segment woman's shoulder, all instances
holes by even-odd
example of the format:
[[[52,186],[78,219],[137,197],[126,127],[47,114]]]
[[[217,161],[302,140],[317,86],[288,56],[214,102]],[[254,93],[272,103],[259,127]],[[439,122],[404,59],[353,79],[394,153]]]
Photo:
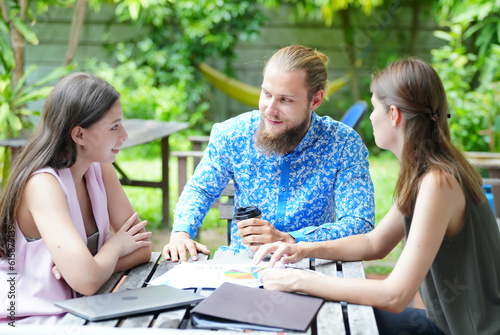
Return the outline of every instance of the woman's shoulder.
[[[458,180],[456,176],[449,172],[440,170],[431,170],[424,174],[420,182],[419,193],[425,193],[430,196],[436,200],[436,197],[445,198],[449,200],[449,201],[461,199],[464,197],[464,191],[462,186]]]
[[[432,169],[423,175],[420,184],[421,187],[440,188],[453,188],[457,187],[461,188],[460,184],[457,178],[452,173],[442,170]]]
[[[26,182],[25,190],[30,191],[34,189],[41,189],[48,188],[52,189],[56,187],[60,188],[61,184],[61,180],[55,170],[51,168],[44,168],[36,171],[30,176]]]

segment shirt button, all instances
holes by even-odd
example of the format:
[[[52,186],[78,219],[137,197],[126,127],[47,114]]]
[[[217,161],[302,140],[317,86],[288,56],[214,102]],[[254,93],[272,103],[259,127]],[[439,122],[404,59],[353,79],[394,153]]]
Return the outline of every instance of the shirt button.
[[[286,189],[284,186],[281,190],[284,192]]]
[[[285,158],[285,161],[288,162],[289,160],[289,158]]]
[[[279,218],[278,221],[281,222],[282,222],[282,218]]]

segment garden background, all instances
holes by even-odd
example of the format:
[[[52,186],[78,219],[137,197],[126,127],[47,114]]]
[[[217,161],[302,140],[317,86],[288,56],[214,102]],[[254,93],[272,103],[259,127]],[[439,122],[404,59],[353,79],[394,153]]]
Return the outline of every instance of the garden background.
[[[261,86],[263,64],[277,49],[290,44],[303,44],[318,49],[329,57],[329,76],[335,91],[316,113],[339,119],[352,103],[361,98],[369,103],[369,85],[372,72],[401,57],[418,57],[431,63],[441,76],[448,94],[451,118],[449,122],[454,143],[466,151],[498,151],[500,144],[499,87],[500,69],[500,0],[412,0],[406,1],[362,0],[268,0],[246,1],[198,0],[125,0],[121,1],[81,0],[0,0],[0,139],[28,134],[36,123],[45,97],[53,84],[66,73],[77,70],[92,72],[112,83],[122,95],[125,117],[189,122],[189,129],[170,137],[171,150],[189,150],[188,135],[208,135],[213,124],[257,107],[243,99],[239,101],[229,96],[247,90],[248,96]],[[358,130],[370,152],[370,168],[376,194],[376,223],[392,205],[392,193],[399,165],[391,153],[383,153],[375,146],[370,122],[366,116]],[[153,231],[154,250],[159,251],[168,240],[169,225],[161,220],[161,190],[126,186],[125,190],[135,208]],[[122,150],[118,158],[123,169],[134,178],[158,180],[161,172],[160,146],[158,142]],[[218,220],[216,210],[210,210],[199,238],[213,249],[225,241],[225,223]],[[200,70],[200,64],[210,64],[218,77],[223,73],[240,81],[235,85],[212,86]],[[177,200],[177,168],[175,159],[170,159],[170,205],[172,210]],[[5,183],[10,165],[9,152],[0,147],[1,181]],[[388,271],[401,252],[399,247],[387,260],[388,268],[381,262],[382,271]]]

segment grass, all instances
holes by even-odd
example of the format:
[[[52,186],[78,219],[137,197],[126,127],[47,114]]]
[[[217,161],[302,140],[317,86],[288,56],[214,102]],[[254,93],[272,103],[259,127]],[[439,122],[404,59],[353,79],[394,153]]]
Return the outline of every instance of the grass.
[[[374,186],[375,194],[375,222],[378,223],[389,210],[393,203],[393,192],[399,168],[399,164],[396,158],[389,152],[384,152],[377,156],[370,156],[369,160],[370,166],[370,172]],[[148,229],[153,231],[153,236],[160,236],[155,251],[164,244],[168,242],[169,229],[161,221],[161,190],[152,188],[124,186],[125,191],[134,207],[143,219],[148,220]],[[141,151],[141,146],[123,150],[118,157],[117,162],[124,171],[135,179],[157,181],[161,179],[161,161],[159,153],[152,154],[146,150]],[[401,253],[402,243],[383,260],[364,263],[368,273],[388,274],[392,269],[393,265]],[[203,224],[203,231],[217,232],[221,237],[222,241],[225,241],[225,222],[218,220],[217,209],[211,209]],[[178,199],[177,170],[177,161],[173,158],[170,162],[170,217],[170,222],[173,222],[173,210]],[[214,251],[218,246],[206,244]],[[201,242],[204,243],[203,238],[207,234],[201,233]],[[213,242],[220,244],[220,239]]]
[[[393,205],[393,194],[399,170],[399,163],[396,157],[391,152],[383,152],[378,156],[370,156],[369,159],[371,177],[374,185],[375,203],[375,221],[377,225]],[[381,260],[365,262],[365,270],[367,273],[386,274],[390,273],[402,250],[402,241],[388,256]]]

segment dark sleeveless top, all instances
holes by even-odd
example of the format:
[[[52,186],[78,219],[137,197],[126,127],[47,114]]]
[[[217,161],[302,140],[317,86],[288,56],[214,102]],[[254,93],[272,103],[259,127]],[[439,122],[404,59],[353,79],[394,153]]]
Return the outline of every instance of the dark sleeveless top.
[[[429,319],[442,331],[447,334],[462,334],[466,335],[483,334],[487,335],[500,334],[500,232],[494,214],[487,200],[478,206],[474,201],[467,190],[465,190],[466,204],[466,210],[464,227],[457,235],[450,239],[445,237],[434,261],[425,279],[421,286],[420,291]],[[405,217],[405,233],[407,237],[410,231],[411,218]]]

